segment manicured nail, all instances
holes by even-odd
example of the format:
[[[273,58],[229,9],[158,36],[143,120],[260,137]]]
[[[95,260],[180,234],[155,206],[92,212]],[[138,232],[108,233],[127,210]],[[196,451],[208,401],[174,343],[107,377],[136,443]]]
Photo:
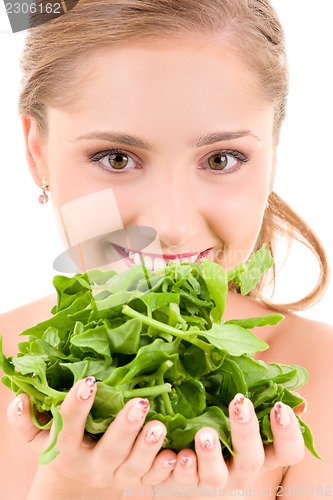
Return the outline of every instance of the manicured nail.
[[[23,402],[21,398],[19,397],[16,398],[15,407],[16,416],[21,417],[23,413]]]
[[[145,399],[139,399],[134,402],[132,407],[130,409],[127,417],[129,421],[133,423],[137,422],[141,420],[146,416],[149,406],[149,401]]]
[[[164,427],[160,425],[155,425],[157,426],[150,427],[150,428],[146,436],[146,441],[152,444],[156,443],[161,437],[164,433],[165,432]]]
[[[82,382],[78,389],[77,395],[79,400],[84,401],[89,399],[93,393],[96,382],[95,378],[91,376],[89,376]]]
[[[283,403],[279,402],[277,402],[274,406],[274,413],[276,421],[281,427],[287,427],[290,423],[290,416],[288,410],[288,408]]]
[[[180,461],[181,466],[184,468],[189,468],[192,464],[192,458],[184,456],[183,456]]]
[[[243,394],[239,393],[235,396],[233,403],[234,406],[233,409],[235,417],[238,422],[247,423],[250,419],[250,409],[249,404],[247,400],[244,396]]]
[[[293,410],[295,414],[300,416],[306,413],[308,405],[307,400],[303,398],[302,397],[298,392],[294,391],[293,392],[294,395],[303,399],[303,402],[301,403],[297,406],[293,408]]]
[[[202,433],[199,438],[200,444],[203,449],[211,449],[214,447],[215,443],[215,441],[213,435],[210,433]]]
[[[176,459],[172,459],[174,460],[167,460],[163,463],[163,467],[169,469],[173,469],[176,462]]]

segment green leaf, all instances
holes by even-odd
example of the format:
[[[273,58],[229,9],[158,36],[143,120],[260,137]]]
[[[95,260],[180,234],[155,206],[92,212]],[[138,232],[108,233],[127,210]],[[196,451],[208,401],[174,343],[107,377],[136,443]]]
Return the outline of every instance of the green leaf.
[[[204,332],[200,331],[200,335],[205,337],[210,343],[234,356],[240,356],[244,354],[251,354],[258,351],[265,351],[269,346],[249,331],[237,325],[219,324],[214,324],[211,329]]]
[[[206,259],[202,259],[202,275],[210,295],[214,302],[215,306],[211,311],[211,315],[215,323],[219,323],[221,320],[225,309],[227,293],[228,293],[228,282],[227,275],[223,268],[217,265]]]
[[[262,361],[258,361],[246,355],[243,355],[230,358],[236,363],[242,372],[246,383],[249,389],[253,388],[257,384],[262,384],[262,380],[266,377],[269,372],[268,368]]]
[[[140,333],[142,328],[142,324],[141,320],[137,318],[133,318],[128,320],[123,324],[118,327],[114,328],[108,327],[106,331],[109,342],[110,349],[112,353],[134,354],[138,351],[140,338]]]
[[[253,254],[253,255],[247,264],[245,271],[241,272],[241,273],[234,277],[234,283],[240,287],[242,295],[246,295],[255,288],[261,279],[264,274],[272,267],[274,261],[270,253],[263,247]]]
[[[284,316],[279,314],[271,314],[266,316],[249,318],[245,319],[231,320],[226,321],[225,324],[231,324],[240,326],[247,329],[251,329],[255,327],[260,327],[270,325],[277,325],[280,321],[284,319]]]
[[[312,455],[319,459],[323,458],[319,455],[314,446],[314,442],[312,434],[309,427],[305,423],[305,422],[301,420],[299,416],[296,415],[297,418],[303,435],[304,442],[309,451],[313,454]]]
[[[41,465],[45,465],[51,462],[60,452],[56,449],[56,445],[58,437],[63,427],[63,420],[58,408],[52,405],[51,410],[53,418],[53,425],[54,427],[52,440],[48,448],[41,454],[39,458],[39,462]]]
[[[39,377],[43,384],[47,385],[46,376],[46,365],[44,360],[42,356],[38,355],[31,355],[29,354],[12,361],[14,365],[23,375],[32,374]]]
[[[168,305],[172,303],[179,304],[180,297],[179,294],[173,293],[168,292],[163,294],[155,292],[150,292],[141,296],[140,299],[147,306],[148,310],[153,311],[157,309],[163,308]]]
[[[88,330],[78,334],[71,337],[70,341],[71,345],[75,346],[80,348],[82,352],[91,353],[95,353],[96,356],[100,356],[107,360],[111,363],[111,358],[108,335],[105,327],[106,326],[102,325],[95,328],[88,329]]]
[[[185,418],[192,418],[197,416],[203,413],[206,407],[206,400],[204,386],[201,381],[197,380],[189,380],[175,386],[173,395],[171,398],[171,402],[174,412],[182,414]]]

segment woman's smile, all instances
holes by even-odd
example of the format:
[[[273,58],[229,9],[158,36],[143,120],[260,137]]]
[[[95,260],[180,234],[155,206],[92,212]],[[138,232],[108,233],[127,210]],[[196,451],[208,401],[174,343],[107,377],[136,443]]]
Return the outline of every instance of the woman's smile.
[[[145,267],[152,271],[163,269],[171,262],[176,264],[194,262],[200,263],[201,258],[206,258],[210,252],[211,248],[200,252],[193,252],[174,254],[175,255],[167,254],[159,255],[150,253],[140,252],[136,252],[126,248],[117,245],[113,245],[118,252],[121,258],[125,261],[128,266],[135,264],[139,265],[144,263]]]

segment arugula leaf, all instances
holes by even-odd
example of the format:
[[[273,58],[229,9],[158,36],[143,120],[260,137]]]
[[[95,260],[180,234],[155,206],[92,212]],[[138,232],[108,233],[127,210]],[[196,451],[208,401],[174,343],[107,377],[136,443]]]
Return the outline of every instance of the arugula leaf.
[[[216,347],[226,351],[231,355],[238,356],[249,353],[266,350],[269,346],[265,342],[261,340],[252,333],[246,329],[237,325],[223,323],[225,324],[214,324],[211,329],[204,332],[200,332],[200,335],[205,337],[212,344]]]
[[[255,288],[255,287],[259,282],[264,274],[271,268],[274,262],[273,258],[267,250],[263,247],[255,252],[246,266],[245,269],[233,278],[234,283],[240,287],[241,293],[242,295],[246,295]]]

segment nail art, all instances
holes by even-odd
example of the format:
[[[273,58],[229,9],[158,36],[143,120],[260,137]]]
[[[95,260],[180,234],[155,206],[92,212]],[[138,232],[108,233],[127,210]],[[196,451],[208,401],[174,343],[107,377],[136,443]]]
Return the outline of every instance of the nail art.
[[[163,464],[164,468],[171,469],[173,469],[176,462],[176,459],[172,459],[174,460],[165,460],[165,462]]]
[[[21,417],[23,413],[23,402],[21,398],[19,397],[16,398],[15,409],[16,415],[19,417]]]
[[[279,402],[277,402],[274,406],[274,413],[276,421],[281,427],[287,427],[290,423],[290,416],[287,408],[283,403]]]
[[[146,436],[146,441],[152,444],[156,443],[164,433],[164,427],[163,427],[160,425],[155,425],[157,426],[150,427],[150,428]]]
[[[91,376],[88,376],[79,387],[78,392],[78,396],[79,400],[84,401],[89,399],[93,393],[96,382],[95,378]]]
[[[233,404],[234,406],[233,410],[235,417],[238,422],[247,423],[250,419],[250,410],[248,402],[244,396],[243,394],[239,393],[235,396]]]
[[[147,413],[147,412],[149,408],[149,401],[145,399],[139,399],[133,403],[133,405],[129,411],[127,417],[130,422],[134,423],[139,421],[143,419]]]
[[[183,456],[180,461],[181,466],[184,468],[189,468],[192,464],[192,458],[184,456]]]
[[[202,433],[199,438],[200,444],[203,449],[211,449],[214,447],[215,443],[215,441],[213,435],[209,433]]]

